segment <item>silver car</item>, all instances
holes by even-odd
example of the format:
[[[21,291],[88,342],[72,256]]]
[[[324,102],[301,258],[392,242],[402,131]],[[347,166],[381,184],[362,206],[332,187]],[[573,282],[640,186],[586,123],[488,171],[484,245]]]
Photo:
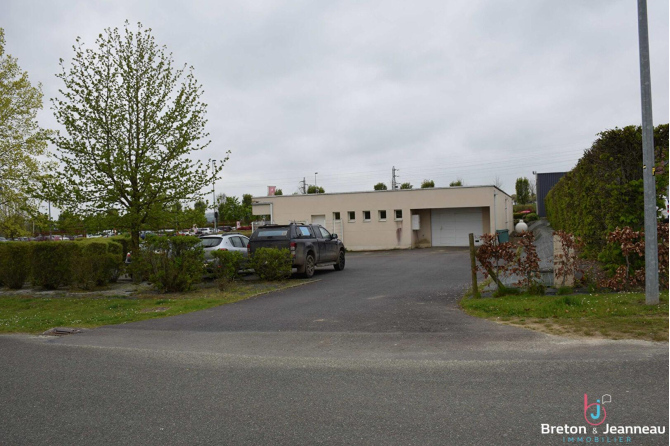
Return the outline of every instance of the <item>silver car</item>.
[[[212,252],[218,250],[223,250],[240,252],[245,258],[248,256],[247,250],[247,246],[249,242],[248,238],[238,233],[227,233],[222,235],[209,235],[201,237],[201,242],[204,252],[205,260],[209,262],[213,260]]]

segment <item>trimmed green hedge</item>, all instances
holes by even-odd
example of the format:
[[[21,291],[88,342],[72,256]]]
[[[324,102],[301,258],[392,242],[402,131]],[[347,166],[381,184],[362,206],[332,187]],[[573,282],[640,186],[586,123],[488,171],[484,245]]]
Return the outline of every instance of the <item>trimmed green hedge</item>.
[[[37,286],[48,289],[55,289],[61,286],[70,285],[72,280],[72,274],[73,260],[80,251],[79,245],[73,243],[60,241],[36,242],[32,250],[32,280],[33,286]]]
[[[106,284],[111,281],[117,280],[123,269],[122,245],[115,242],[101,242],[91,241],[84,243],[76,243],[61,241],[52,242],[9,242],[0,244],[0,284],[15,289],[20,289],[26,281],[30,280],[33,286],[52,289],[70,285],[86,289]]]
[[[32,243],[28,242],[8,242],[6,243],[0,243],[0,285],[4,285],[12,289],[20,289],[29,278],[31,270],[31,263]]]
[[[562,178],[551,190],[545,199],[548,220],[555,230],[564,230],[582,238],[588,255],[595,257],[605,248],[607,234],[619,227],[628,226],[635,230],[642,230],[644,222],[642,145],[641,128],[636,125],[601,132],[591,148],[586,151],[575,167]],[[654,128],[654,133],[657,201],[659,209],[664,207],[663,195],[668,191],[668,123]]]

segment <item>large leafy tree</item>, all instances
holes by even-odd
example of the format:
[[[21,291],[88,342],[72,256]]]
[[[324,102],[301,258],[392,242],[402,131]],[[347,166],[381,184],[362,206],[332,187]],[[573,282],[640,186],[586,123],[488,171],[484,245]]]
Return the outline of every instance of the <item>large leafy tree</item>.
[[[2,232],[10,236],[23,235],[23,227],[18,222],[37,209],[37,202],[33,200],[30,191],[37,185],[42,166],[37,157],[45,154],[48,132],[40,128],[36,119],[38,111],[42,108],[42,94],[41,85],[33,86],[29,80],[27,72],[21,70],[16,59],[5,52],[4,30],[0,27],[0,227],[4,219],[8,220],[5,226],[13,228]]]
[[[424,179],[421,185],[421,188],[434,188],[435,186],[435,184],[433,180]]]
[[[404,189],[408,190],[409,189],[413,189],[413,185],[408,182],[407,182],[400,184],[400,189]]]
[[[224,162],[211,169],[211,163],[196,160],[193,152],[204,149],[210,143],[205,128],[206,104],[201,101],[203,90],[195,78],[192,67],[175,67],[172,56],[166,53],[166,48],[157,45],[149,29],[144,29],[139,23],[136,31],[131,30],[127,21],[124,30],[108,29],[97,38],[94,49],[86,48],[77,37],[71,66],[67,69],[61,59],[62,72],[57,75],[64,83],[59,96],[53,100],[54,115],[66,131],[54,138],[62,168],[59,173],[58,196],[61,207],[91,213],[117,208],[120,216],[116,226],[130,229],[134,250],[139,246],[139,229],[157,213],[162,213],[179,202],[192,201],[204,195],[203,189],[219,175]]]
[[[380,182],[374,185],[374,190],[386,190],[388,189],[386,185],[382,182]]]

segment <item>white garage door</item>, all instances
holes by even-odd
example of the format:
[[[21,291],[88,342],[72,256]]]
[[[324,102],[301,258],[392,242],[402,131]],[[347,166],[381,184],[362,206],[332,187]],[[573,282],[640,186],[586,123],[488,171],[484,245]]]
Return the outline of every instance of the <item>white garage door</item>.
[[[454,209],[433,209],[431,212],[431,220],[432,242],[432,246],[469,246],[469,232],[479,236],[482,232],[482,208],[456,208]]]
[[[325,216],[326,215],[311,215],[311,220],[312,224],[321,224],[319,225],[325,226],[326,221]]]

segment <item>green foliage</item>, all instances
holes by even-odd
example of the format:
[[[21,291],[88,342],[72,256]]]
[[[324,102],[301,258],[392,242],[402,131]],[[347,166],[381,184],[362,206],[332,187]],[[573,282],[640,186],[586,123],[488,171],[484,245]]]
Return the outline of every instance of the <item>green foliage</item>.
[[[92,243],[76,244],[79,251],[72,259],[72,283],[78,287],[84,289],[92,289],[97,286],[102,286],[117,278],[122,265],[120,255],[121,247],[118,243],[90,242]]]
[[[531,283],[526,292],[530,295],[541,296],[545,295],[546,289],[545,285],[540,282],[536,281]]]
[[[292,259],[289,249],[260,248],[255,251],[251,261],[251,265],[255,271],[262,280],[283,280],[291,276]]]
[[[463,182],[460,178],[454,181],[450,182],[449,186],[452,187],[456,187],[463,186]]]
[[[517,179],[515,184],[516,196],[516,202],[519,204],[525,204],[529,202],[531,196],[530,183],[528,179],[524,177]]]
[[[61,58],[62,71],[58,76],[64,84],[52,102],[55,118],[65,130],[53,138],[57,150],[58,170],[54,171],[55,183],[44,189],[51,191],[62,209],[92,213],[110,209],[118,211],[118,223],[131,231],[133,251],[139,247],[139,232],[149,220],[164,213],[178,202],[202,198],[211,182],[219,177],[227,157],[213,167],[209,162],[203,162],[193,153],[207,147],[210,143],[206,129],[206,104],[202,102],[203,88],[194,77],[193,68],[178,68],[165,48],[158,45],[151,33],[139,24],[134,32],[126,21],[125,30],[107,29],[99,35],[93,48],[88,48],[77,38],[69,68]]]
[[[408,182],[407,182],[400,184],[400,189],[402,190],[406,190],[413,189],[413,185]]]
[[[515,213],[517,212],[513,213],[513,217],[515,220],[519,220],[524,218],[527,215],[522,213]]]
[[[561,286],[557,291],[557,295],[569,295],[573,293],[574,291],[572,287],[565,286]]]
[[[33,245],[31,260],[32,268],[32,284],[46,289],[55,289],[61,286],[69,285],[72,280],[73,260],[79,253],[79,246],[75,243],[55,241],[57,242],[38,242]]]
[[[276,195],[282,196],[283,194],[283,193],[282,189],[276,189],[275,194]]]
[[[214,259],[213,266],[215,274],[219,282],[219,288],[224,289],[229,283],[239,279],[239,270],[240,270],[244,261],[244,257],[240,252],[234,251],[227,251],[220,250],[212,252],[212,256]]]
[[[421,188],[434,188],[435,186],[435,184],[433,180],[430,180],[424,179],[421,185]]]
[[[24,283],[28,280],[31,269],[30,266],[32,249],[33,243],[25,242],[13,242],[11,243],[0,243],[0,283],[12,289],[18,289],[22,288]]]
[[[38,205],[31,197],[31,191],[40,178],[43,165],[38,158],[45,153],[49,132],[40,128],[37,121],[37,112],[42,109],[42,93],[40,84],[36,87],[31,85],[27,72],[21,71],[17,59],[5,53],[5,43],[4,30],[0,27],[0,204],[2,211],[0,215],[0,225],[2,233],[10,237],[23,234],[10,233],[7,229],[8,223],[3,223],[7,217],[17,214],[25,216],[25,211],[37,211]],[[10,227],[15,228],[14,221]]]
[[[539,219],[538,215],[534,213],[526,214],[527,215],[523,218],[526,222],[530,222],[539,220]]]
[[[204,268],[204,256],[199,238],[190,236],[159,237],[149,235],[146,240],[146,244],[140,252],[140,256],[133,256],[133,263],[139,262],[137,267],[146,272],[149,280],[158,291],[165,292],[178,292],[190,290],[194,284],[199,283],[202,279]]]
[[[643,197],[641,128],[635,125],[601,132],[591,148],[586,151],[573,170],[569,172],[554,186],[545,199],[547,217],[553,228],[573,233],[584,240],[586,254],[594,258],[605,249],[607,235],[618,227],[628,226],[637,231],[643,228],[644,222]],[[668,191],[668,123],[654,128],[657,203],[659,208],[664,207],[663,196]]]
[[[325,191],[323,187],[313,185],[309,185],[307,190],[307,194],[314,194],[318,193],[321,194],[325,193]]]
[[[388,189],[385,183],[381,182],[378,183],[374,185],[374,190],[388,190]]]

